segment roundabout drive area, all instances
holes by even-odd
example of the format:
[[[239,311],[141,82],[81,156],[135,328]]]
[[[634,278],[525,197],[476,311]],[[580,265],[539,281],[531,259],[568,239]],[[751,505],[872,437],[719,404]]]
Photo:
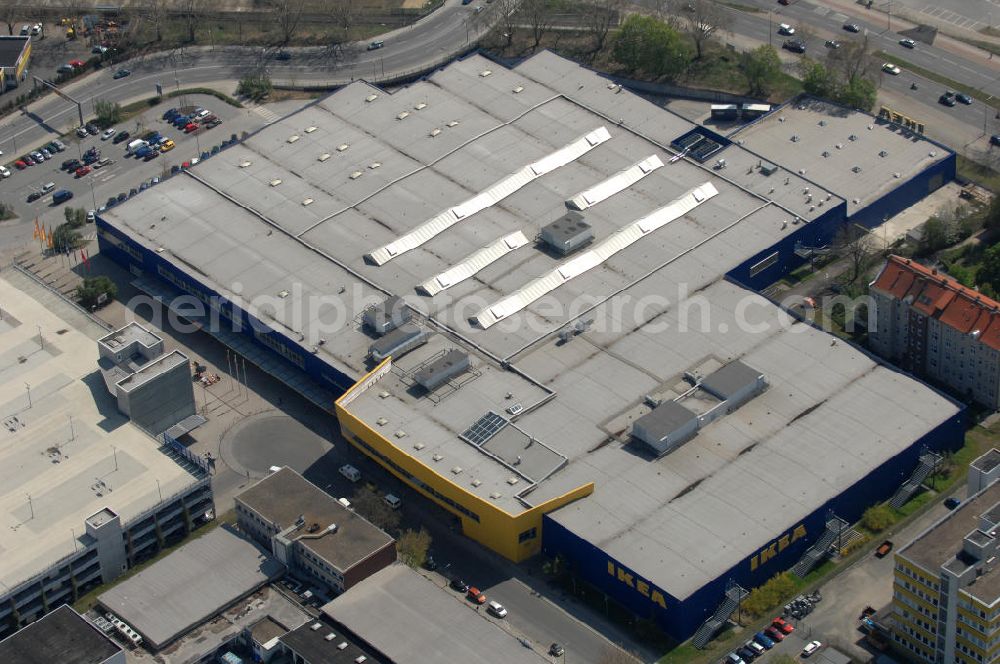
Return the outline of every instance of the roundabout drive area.
[[[269,411],[248,418],[236,424],[224,434],[221,443],[221,454],[226,464],[236,472],[249,477],[264,477],[271,466],[288,466],[302,474],[333,447],[330,442],[294,418],[276,411]]]

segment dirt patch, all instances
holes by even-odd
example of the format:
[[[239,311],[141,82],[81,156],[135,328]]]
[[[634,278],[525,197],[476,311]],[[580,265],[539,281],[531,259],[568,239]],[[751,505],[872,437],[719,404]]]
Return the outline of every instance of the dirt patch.
[[[428,0],[403,0],[400,4],[400,9],[419,9],[423,7],[428,4]]]

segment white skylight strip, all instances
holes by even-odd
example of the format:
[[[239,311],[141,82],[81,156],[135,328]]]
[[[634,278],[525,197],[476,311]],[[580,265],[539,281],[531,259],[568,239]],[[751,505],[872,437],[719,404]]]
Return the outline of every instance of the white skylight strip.
[[[485,329],[528,306],[533,302],[579,275],[603,263],[638,240],[682,216],[718,193],[713,184],[707,181],[664,206],[624,227],[591,249],[567,261],[555,269],[532,281],[517,291],[482,310],[475,318],[476,324]]]
[[[581,211],[599,203],[626,189],[650,173],[664,165],[657,155],[651,155],[645,159],[621,171],[604,181],[578,194],[567,201],[568,207]]]
[[[475,252],[459,263],[422,284],[418,288],[428,295],[432,296],[471,277],[507,254],[528,244],[528,240],[522,231],[516,231]]]
[[[468,200],[445,211],[405,235],[382,247],[377,248],[366,255],[366,259],[379,266],[383,265],[399,255],[420,246],[459,221],[497,203],[540,176],[571,162],[612,137],[607,129],[602,126],[561,149],[521,169]]]

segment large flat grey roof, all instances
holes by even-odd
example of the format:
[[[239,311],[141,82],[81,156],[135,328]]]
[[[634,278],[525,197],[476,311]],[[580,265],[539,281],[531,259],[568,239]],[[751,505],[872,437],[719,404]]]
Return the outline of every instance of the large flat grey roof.
[[[300,544],[336,567],[341,573],[393,542],[393,538],[352,511],[345,508],[334,498],[317,487],[290,468],[284,467],[264,478],[238,495],[238,499],[282,530],[293,526],[299,517],[304,518],[302,527],[287,534],[288,539],[298,540]],[[337,527],[335,532],[323,534],[324,529],[335,523]],[[308,531],[315,525],[314,535]]]
[[[395,445],[449,481],[513,514],[595,481],[594,493],[551,516],[679,599],[730,568],[958,411],[949,400],[818,330],[788,321],[776,306],[724,279],[728,271],[777,242],[825,210],[800,194],[807,185],[828,206],[841,201],[793,172],[746,175],[761,158],[736,145],[726,148],[726,170],[678,159],[666,145],[695,126],[550,53],[541,53],[510,70],[473,55],[391,95],[359,81],[275,123],[238,145],[102,215],[103,219],[269,321],[275,329],[349,375],[364,375],[371,337],[359,329],[363,309],[398,294],[420,313],[415,322],[436,333],[426,345],[394,361],[372,390],[357,393],[348,410]],[[516,230],[531,238],[566,211],[565,202],[653,155],[664,165],[582,212],[599,245],[627,225],[704,186],[715,191],[674,221],[649,233],[486,330],[469,320],[571,259],[559,259],[531,245],[505,252],[473,276],[432,297],[417,295],[416,287]],[[736,359],[765,375],[771,388],[738,410],[702,428],[694,439],[658,462],[634,452],[625,433],[649,410],[643,397],[669,401],[688,391],[685,372],[707,375]],[[519,182],[524,185],[380,266],[364,257],[602,126],[610,137],[562,166]],[[471,369],[430,395],[414,388],[414,375],[456,345],[470,354]],[[514,421],[480,447],[460,436],[490,412]],[[334,298],[335,307],[302,306],[321,297]],[[893,182],[892,174],[870,169],[871,180]]]
[[[905,183],[913,176],[948,156],[948,151],[930,142],[914,132],[826,101],[812,98],[805,98],[790,104],[735,132],[731,137],[747,149],[769,160],[786,165],[814,183],[846,199],[849,215],[873,202],[889,191]],[[806,194],[801,190],[794,192],[804,201]],[[821,199],[813,187],[813,202]],[[727,158],[732,149],[721,154]]]
[[[153,649],[161,648],[194,627],[282,574],[285,567],[249,541],[223,527],[217,527],[210,532],[199,536],[135,575],[118,584],[98,597],[99,604],[117,615],[142,635]]]
[[[463,597],[440,587],[417,572],[397,562],[379,571],[323,607],[324,613],[395,662],[419,662],[423,664],[452,664],[456,662],[476,662],[480,664],[539,664],[548,660],[534,651],[523,647],[514,634],[507,631],[468,602]]]
[[[24,628],[0,641],[0,662],[7,664],[103,664],[108,659],[123,649],[101,632],[85,618],[76,613],[69,605],[62,605]]]

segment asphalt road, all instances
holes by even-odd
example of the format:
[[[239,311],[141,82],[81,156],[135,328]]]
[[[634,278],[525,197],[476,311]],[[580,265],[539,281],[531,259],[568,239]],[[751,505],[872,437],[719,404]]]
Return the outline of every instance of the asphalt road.
[[[462,6],[461,0],[447,0],[444,6],[411,26],[394,31],[381,37],[385,47],[369,51],[366,44],[350,44],[341,49],[321,47],[286,50],[292,55],[286,62],[275,59],[276,50],[257,47],[201,47],[176,50],[112,64],[108,68],[73,81],[65,86],[65,91],[83,104],[85,116],[93,113],[93,102],[97,99],[122,102],[153,96],[157,82],[166,90],[192,87],[204,83],[235,82],[248,73],[265,69],[276,83],[313,84],[342,84],[361,78],[375,82],[430,67],[465,49],[489,30],[497,5],[489,5],[480,13],[475,12],[475,4]],[[22,154],[78,125],[77,107],[52,95],[30,106],[28,113],[14,114],[0,120],[0,148],[6,156]],[[129,68],[133,73],[127,78],[114,80],[111,73],[120,67]],[[43,77],[54,76],[54,72],[39,70],[31,73]]]

